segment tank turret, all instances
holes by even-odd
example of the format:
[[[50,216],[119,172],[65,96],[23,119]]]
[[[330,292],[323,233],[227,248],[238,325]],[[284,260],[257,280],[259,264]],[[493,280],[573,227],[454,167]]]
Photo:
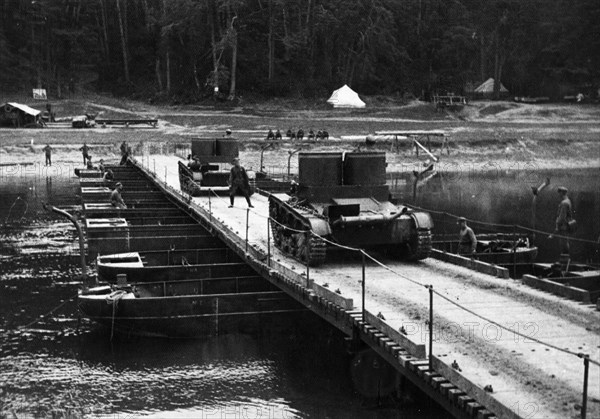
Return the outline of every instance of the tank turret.
[[[402,257],[413,260],[420,260],[429,256],[431,249],[431,230],[434,223],[427,212],[414,211],[403,205],[395,205],[390,202],[390,192],[386,182],[386,169],[385,152],[335,152],[331,153],[301,152],[298,157],[299,169],[299,181],[292,194],[272,194],[269,198],[271,226],[276,247],[302,261],[315,265],[323,263],[326,259],[327,241],[358,248],[377,248],[388,249]]]

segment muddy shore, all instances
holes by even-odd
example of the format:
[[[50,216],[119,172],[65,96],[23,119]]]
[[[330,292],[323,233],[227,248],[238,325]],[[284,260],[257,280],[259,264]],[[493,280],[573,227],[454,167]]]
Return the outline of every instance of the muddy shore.
[[[600,107],[591,105],[529,105],[506,102],[477,102],[455,112],[438,113],[428,104],[416,102],[407,105],[355,110],[290,109],[277,103],[217,110],[198,106],[164,107],[99,97],[53,103],[53,108],[63,122],[46,129],[0,129],[0,165],[44,163],[42,148],[48,143],[54,148],[53,163],[71,163],[80,161],[79,147],[85,142],[91,146],[94,157],[115,160],[120,158],[118,146],[123,140],[131,144],[135,154],[164,154],[184,150],[192,137],[207,136],[221,137],[226,128],[231,128],[241,144],[241,155],[247,167],[259,168],[260,150],[266,143],[265,138],[268,129],[287,131],[288,128],[309,130],[328,129],[330,140],[317,142],[284,140],[264,153],[264,166],[287,167],[288,152],[296,149],[326,151],[372,150],[387,151],[388,173],[417,169],[432,159],[422,153],[416,157],[411,141],[383,139],[367,146],[366,137],[378,131],[443,130],[448,134],[448,149],[440,150],[441,142],[433,140],[431,145],[433,154],[439,158],[437,169],[443,171],[522,170],[562,168],[600,168]],[[114,127],[87,129],[71,129],[69,119],[84,112],[93,113],[99,118],[155,118],[159,120],[158,128],[132,127]],[[297,159],[292,158],[292,170]]]

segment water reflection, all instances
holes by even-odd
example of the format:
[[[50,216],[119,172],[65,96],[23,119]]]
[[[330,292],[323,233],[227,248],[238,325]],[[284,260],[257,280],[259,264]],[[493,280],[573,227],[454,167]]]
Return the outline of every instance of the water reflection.
[[[502,232],[511,233],[520,229],[511,227],[515,225],[530,227],[534,225],[532,218],[533,200],[532,187],[537,187],[548,176],[552,183],[538,195],[536,206],[535,221],[536,229],[547,232],[553,232],[557,207],[560,200],[556,190],[559,185],[567,187],[573,204],[574,216],[580,226],[573,237],[596,242],[600,236],[600,169],[564,170],[537,170],[507,171],[496,169],[485,172],[438,172],[433,176],[418,183],[415,191],[412,173],[400,173],[391,179],[392,192],[400,201],[489,223],[507,225],[507,228],[474,223],[469,223],[477,232]],[[572,256],[576,261],[600,263],[600,256],[597,245],[573,241],[571,247]],[[540,249],[538,261],[552,261],[557,259],[560,253],[558,240],[550,240],[544,235],[538,234],[535,243]],[[435,232],[450,234],[459,232],[453,218],[434,213]]]
[[[172,417],[322,417],[339,418],[416,417],[442,418],[446,414],[425,400],[401,409],[394,405],[372,409],[354,392],[348,370],[349,361],[343,336],[316,318],[301,318],[282,333],[264,332],[259,336],[229,335],[195,340],[165,340],[120,336],[111,342],[110,333],[80,318],[73,298],[81,284],[76,280],[78,259],[74,228],[67,222],[44,210],[41,203],[48,202],[56,206],[75,205],[78,182],[69,175],[47,177],[20,172],[8,177],[4,171],[0,184],[0,375],[0,417],[131,417],[135,416]]]

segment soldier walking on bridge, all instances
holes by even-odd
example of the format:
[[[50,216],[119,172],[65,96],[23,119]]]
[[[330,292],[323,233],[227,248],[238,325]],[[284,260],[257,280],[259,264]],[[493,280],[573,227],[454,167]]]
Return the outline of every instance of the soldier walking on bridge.
[[[250,199],[250,192],[249,179],[245,169],[241,166],[239,158],[234,158],[233,162],[233,166],[231,169],[229,178],[228,183],[230,187],[230,204],[229,208],[232,208],[234,205],[234,197],[236,193],[242,194],[245,198],[248,204],[248,207],[253,208]]]
[[[84,166],[86,166],[89,158],[90,157],[89,154],[90,146],[89,148],[85,142],[82,147],[78,150],[82,151],[83,158],[83,162]]]
[[[461,216],[458,220],[458,224],[460,225],[459,240],[458,253],[462,255],[471,255],[476,252],[477,240],[474,232],[471,228],[467,226],[467,219]]]
[[[51,164],[52,148],[48,143],[43,149],[43,150],[45,153],[45,165],[47,166],[51,166]]]

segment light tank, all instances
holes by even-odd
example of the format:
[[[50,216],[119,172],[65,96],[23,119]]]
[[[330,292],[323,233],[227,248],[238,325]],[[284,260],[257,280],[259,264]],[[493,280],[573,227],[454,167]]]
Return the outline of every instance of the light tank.
[[[274,244],[279,249],[297,259],[315,266],[325,262],[329,245],[323,239],[346,246],[365,249],[379,248],[389,250],[401,257],[411,260],[427,259],[431,251],[433,221],[429,213],[411,210],[407,206],[391,204],[389,188],[386,184],[386,169],[385,152],[301,152],[298,157],[299,167],[299,182],[289,194],[270,194],[269,207]]]

